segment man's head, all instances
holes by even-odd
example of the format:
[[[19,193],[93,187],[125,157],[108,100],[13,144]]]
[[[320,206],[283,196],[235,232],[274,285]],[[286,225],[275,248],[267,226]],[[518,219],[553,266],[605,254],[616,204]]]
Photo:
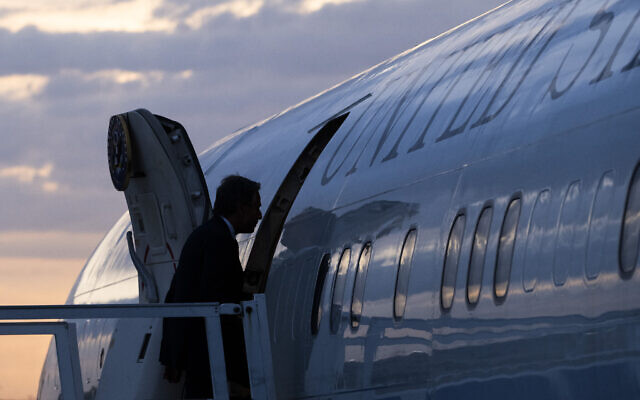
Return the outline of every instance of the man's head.
[[[214,205],[214,212],[227,218],[233,226],[237,233],[252,233],[257,223],[262,217],[260,209],[261,201],[259,193],[260,187],[260,183],[248,179],[238,175],[232,175],[224,178],[221,183],[216,192],[216,197]]]

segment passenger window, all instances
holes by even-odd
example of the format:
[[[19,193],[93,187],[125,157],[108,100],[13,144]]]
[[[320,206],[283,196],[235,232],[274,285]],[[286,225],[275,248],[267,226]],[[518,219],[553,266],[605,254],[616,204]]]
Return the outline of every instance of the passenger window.
[[[492,207],[485,207],[482,211],[477,223],[470,260],[467,281],[467,301],[471,304],[477,304],[481,290],[483,271],[487,246],[493,211]]]
[[[394,296],[394,317],[399,320],[403,317],[405,309],[411,266],[417,234],[415,229],[410,230],[405,238],[402,249],[399,263]]]
[[[331,333],[335,333],[339,330],[341,316],[344,291],[349,263],[350,263],[350,249],[346,248],[341,255],[340,259],[334,280],[330,320]]]
[[[622,234],[620,242],[620,267],[623,273],[631,273],[635,268],[638,257],[638,248],[640,240],[640,166],[639,164],[634,172],[628,192],[627,197],[623,223]]]
[[[494,294],[499,299],[503,299],[507,294],[509,282],[516,237],[516,233],[518,224],[521,206],[521,198],[515,198],[510,203],[506,212],[502,225],[498,247],[498,254],[495,268],[494,281]]]
[[[313,335],[317,334],[318,332],[322,316],[322,306],[321,301],[323,289],[327,273],[329,268],[330,258],[330,254],[325,254],[322,258],[320,263],[314,293],[312,310],[311,317],[311,331]]]
[[[604,249],[616,248],[618,244],[618,228],[617,223],[611,211],[614,207],[615,196],[614,171],[611,170],[604,173],[600,181],[592,206],[589,227],[587,255],[586,259],[585,274],[588,280],[592,280],[597,278],[600,272],[601,267],[607,265],[607,251]]]
[[[562,204],[559,218],[554,257],[553,275],[554,285],[559,286],[564,285],[569,275],[569,270],[582,270],[584,267],[584,260],[586,244],[586,234],[587,232],[585,223],[588,217],[584,211],[585,202],[583,201],[585,197],[584,192],[581,188],[581,181],[575,181],[569,185]]]
[[[356,329],[359,325],[363,306],[364,290],[365,288],[367,271],[371,256],[371,243],[366,243],[362,249],[359,257],[354,284],[351,305],[351,326]]]
[[[451,229],[447,245],[443,270],[443,274],[441,288],[441,304],[444,309],[450,309],[453,303],[458,265],[459,258],[464,230],[465,224],[465,215],[460,213],[456,218]]]
[[[535,289],[539,277],[545,281],[547,274],[554,262],[553,257],[554,244],[550,241],[554,240],[555,225],[554,216],[551,210],[551,194],[550,190],[546,189],[539,193],[531,215],[531,220],[526,237],[525,255],[523,269],[523,288],[525,292],[531,292]]]

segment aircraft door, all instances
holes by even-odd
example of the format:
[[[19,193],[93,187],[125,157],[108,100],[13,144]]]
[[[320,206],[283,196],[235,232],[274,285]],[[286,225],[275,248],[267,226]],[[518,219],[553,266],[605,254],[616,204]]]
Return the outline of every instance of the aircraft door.
[[[170,285],[184,243],[189,235],[195,228],[208,220],[211,214],[211,200],[199,162],[185,129],[180,123],[151,113],[143,108],[111,117],[108,132],[108,154],[111,177],[115,188],[124,192],[132,222],[133,236],[128,235],[130,252],[138,273],[140,303],[162,301]]]
[[[263,217],[262,222],[258,230],[246,264],[244,290],[249,293],[261,293],[265,290],[272,259],[288,213],[305,181],[311,169],[328,143],[342,125],[349,115],[348,111],[353,105],[348,109],[324,123],[300,154],[279,187]]]

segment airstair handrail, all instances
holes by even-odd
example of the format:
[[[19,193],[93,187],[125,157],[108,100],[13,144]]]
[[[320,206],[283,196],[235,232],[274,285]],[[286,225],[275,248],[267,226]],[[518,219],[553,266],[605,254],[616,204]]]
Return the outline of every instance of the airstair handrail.
[[[12,323],[0,323],[0,335],[40,335],[49,334],[54,336],[57,356],[61,387],[62,399],[83,399],[82,382],[75,323],[62,322],[14,322]]]
[[[166,303],[164,304],[84,304],[62,305],[18,305],[0,306],[0,320],[79,319],[126,318],[207,317],[215,313],[222,315],[241,315],[241,305],[230,303]]]
[[[224,351],[220,321],[220,315],[242,315],[252,399],[275,399],[275,392],[269,334],[264,294],[255,294],[254,299],[240,304],[226,303],[113,304],[43,305],[14,305],[0,306],[0,335],[53,334],[56,341],[62,392],[65,399],[82,399],[82,384],[75,324],[74,320],[121,318],[178,318],[203,317],[205,321],[214,398],[224,400],[229,399]],[[35,320],[62,320],[67,321],[47,322],[32,322]],[[15,322],[21,320],[30,320],[31,322]]]

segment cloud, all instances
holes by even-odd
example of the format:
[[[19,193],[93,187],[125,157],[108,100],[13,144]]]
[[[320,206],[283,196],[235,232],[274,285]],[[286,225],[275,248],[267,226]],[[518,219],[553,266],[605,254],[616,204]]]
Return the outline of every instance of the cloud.
[[[169,76],[178,77],[184,79],[188,79],[192,76],[193,72],[188,70],[172,73],[166,73],[160,70],[134,71],[114,68],[110,69],[99,70],[87,73],[77,69],[65,69],[60,72],[59,76],[65,78],[76,81],[83,81],[88,83],[97,82],[107,85],[130,85],[134,84],[143,87],[147,87],[158,84],[164,80]]]
[[[7,179],[16,181],[25,184],[34,184],[40,187],[45,192],[57,192],[60,186],[60,184],[49,179],[53,170],[53,164],[48,163],[40,168],[26,165],[20,165],[0,168],[0,179]]]
[[[208,22],[223,15],[229,15],[235,18],[246,18],[254,16],[267,6],[291,13],[307,14],[316,12],[328,5],[339,5],[363,0],[300,0],[294,1],[270,0],[225,0],[213,2],[197,2],[189,4],[159,0],[138,0],[98,1],[94,2],[73,0],[59,0],[54,2],[45,0],[36,0],[25,3],[17,3],[11,0],[0,0],[0,27],[16,32],[26,27],[33,26],[42,31],[52,33],[70,32],[81,33],[110,31],[127,32],[174,32],[179,26],[186,26],[192,29],[198,29]]]
[[[0,31],[0,53],[14,55],[0,60],[0,74],[25,73],[48,74],[65,69],[79,69],[87,72],[108,69],[118,69],[143,72],[151,70],[178,71],[186,70],[219,72],[232,71],[241,68],[249,70],[268,69],[285,74],[310,75],[330,72],[355,73],[424,41],[500,3],[496,0],[481,3],[473,0],[460,0],[444,3],[434,1],[415,0],[393,1],[370,0],[335,4],[325,3],[323,8],[311,14],[292,14],[276,4],[268,3],[250,17],[238,19],[227,13],[195,19],[200,29],[191,29],[185,21],[196,15],[211,14],[210,2],[196,3],[199,7],[186,6],[184,2],[174,3],[167,1],[155,11],[186,27],[173,32],[129,32],[49,33],[36,26],[26,27],[18,31]],[[302,8],[307,2],[297,0],[289,5]],[[236,0],[219,3],[216,7],[230,7]]]
[[[34,26],[43,31],[50,32],[78,32],[82,33],[100,31],[144,32],[149,31],[172,31],[176,25],[172,22],[153,15],[153,10],[161,5],[161,0],[98,1],[94,2],[68,0],[60,1],[52,1],[40,0],[18,3],[11,0],[0,1],[0,8],[5,9],[5,14],[0,14],[0,26],[14,32],[29,26]]]
[[[366,0],[298,0],[300,1],[286,2],[290,4],[288,8],[289,9],[302,14],[307,14],[319,11],[323,8],[328,5],[340,5],[355,2],[364,1]]]
[[[114,190],[111,184],[105,162],[104,170],[95,164],[85,175],[90,176],[100,176],[99,180],[84,189],[81,184],[88,179],[84,176],[78,177],[71,175],[64,181],[60,183],[63,187],[54,192],[44,193],[42,186],[26,185],[0,181],[0,191],[3,195],[3,202],[0,211],[0,217],[2,221],[2,230],[10,232],[34,232],[54,230],[68,232],[106,232],[126,209],[126,203],[123,194]],[[0,256],[12,251],[10,246],[0,248]],[[66,252],[70,247],[64,247]]]
[[[240,127],[262,119],[304,99],[499,4],[501,0],[440,2],[433,0],[373,0],[345,2],[268,0],[252,15],[241,17],[230,11],[219,14],[209,11],[212,2],[195,0],[191,2],[166,0],[153,10],[152,19],[170,21],[177,25],[173,31],[46,32],[44,28],[33,26],[14,31],[0,29],[0,54],[12,54],[0,60],[0,83],[4,77],[19,76],[21,82],[36,82],[23,97],[0,96],[0,118],[3,122],[3,144],[0,148],[0,167],[27,166],[39,171],[48,159],[56,167],[49,178],[38,177],[31,183],[20,182],[15,176],[0,178],[0,191],[12,194],[4,199],[0,214],[4,229],[49,229],[52,225],[64,230],[100,231],[106,229],[126,208],[123,195],[112,188],[106,161],[106,130],[109,116],[141,107],[179,121],[187,128],[197,152]],[[65,1],[59,8],[115,7],[132,1]],[[202,10],[203,16],[192,28],[185,21]],[[230,9],[236,1],[216,2]],[[316,11],[303,13],[303,7],[315,7]]]
[[[88,257],[92,251],[98,244],[104,235],[104,233],[98,232],[79,232],[59,230],[15,230],[10,231],[0,231],[0,254],[4,257],[17,257],[60,258],[72,257],[83,258]]]
[[[60,185],[56,182],[47,181],[43,183],[42,186],[43,191],[48,192],[55,192],[59,190]]]
[[[279,0],[225,0],[211,1],[197,0],[186,2],[174,0],[107,0],[97,1],[75,0],[35,0],[25,3],[18,3],[13,0],[0,0],[0,27],[15,33],[31,26],[43,32],[55,33],[125,32],[129,33],[160,32],[172,34],[184,29],[198,30],[205,25],[221,18],[245,19],[263,14],[289,14],[294,17],[317,13],[330,7],[335,10],[343,9],[345,5],[361,3],[363,7],[377,7],[379,3],[385,3],[402,8],[406,4],[416,3],[417,0]],[[425,10],[435,11],[444,7],[473,7],[474,3],[484,4],[484,2],[457,0],[448,5],[431,6],[422,1]],[[494,0],[486,0],[491,6],[499,3]],[[483,12],[488,7],[481,6]],[[437,3],[431,0],[426,3]]]
[[[31,183],[37,178],[47,178],[50,176],[53,169],[53,164],[49,163],[40,168],[22,165],[0,168],[0,178],[6,178],[15,179],[20,182],[27,183]]]
[[[264,0],[232,0],[230,1],[222,2],[213,6],[200,9],[188,16],[183,22],[192,29],[200,29],[205,23],[214,18],[224,14],[229,14],[237,18],[247,18],[255,15],[261,10],[264,5]]]
[[[0,76],[0,99],[3,99],[13,101],[22,101],[29,100],[38,95],[43,89],[50,79],[47,76],[35,74],[12,74],[10,75]]]

